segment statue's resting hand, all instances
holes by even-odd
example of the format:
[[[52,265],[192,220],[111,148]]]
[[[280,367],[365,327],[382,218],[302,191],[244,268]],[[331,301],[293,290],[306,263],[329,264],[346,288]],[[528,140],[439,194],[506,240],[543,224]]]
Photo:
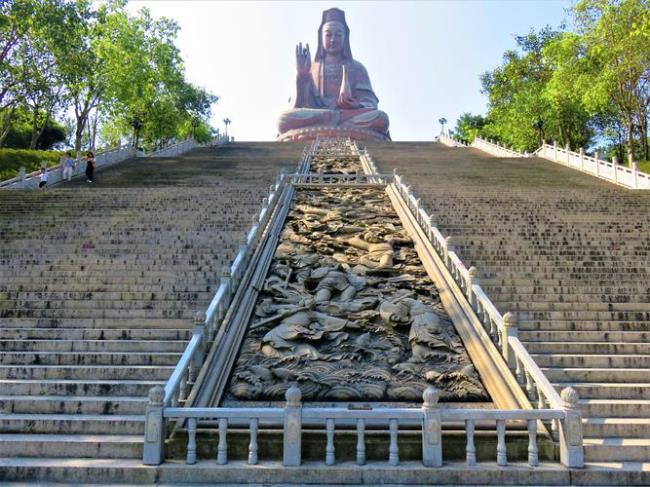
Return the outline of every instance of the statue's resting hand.
[[[345,93],[340,93],[337,102],[337,107],[345,109],[352,109],[361,108],[362,106],[357,100]]]
[[[296,55],[297,73],[299,77],[305,77],[309,75],[311,70],[311,64],[310,53],[308,43],[304,48],[301,42],[296,47]]]

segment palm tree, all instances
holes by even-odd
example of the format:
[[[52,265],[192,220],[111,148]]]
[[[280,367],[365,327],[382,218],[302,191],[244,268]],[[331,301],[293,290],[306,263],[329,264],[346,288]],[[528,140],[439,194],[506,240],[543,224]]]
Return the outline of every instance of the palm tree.
[[[228,131],[228,126],[231,122],[232,121],[228,118],[224,118],[223,121],[225,125],[225,134],[226,138],[228,138],[228,134],[227,129]]]
[[[444,118],[440,118],[438,121],[441,125],[441,132],[444,136],[444,129],[446,122],[447,124],[447,119],[443,117]]]

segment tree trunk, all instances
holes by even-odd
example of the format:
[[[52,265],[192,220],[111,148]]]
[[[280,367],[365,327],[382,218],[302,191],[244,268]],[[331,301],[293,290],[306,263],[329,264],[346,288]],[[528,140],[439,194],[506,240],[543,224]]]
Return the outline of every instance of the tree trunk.
[[[11,126],[11,121],[13,117],[13,114],[15,110],[15,106],[10,108],[6,108],[4,113],[2,117],[2,125],[0,128],[0,148],[3,147],[5,140],[9,133]]]
[[[627,123],[627,131],[626,146],[628,159],[633,158],[634,150],[634,126],[632,116],[628,116]]]

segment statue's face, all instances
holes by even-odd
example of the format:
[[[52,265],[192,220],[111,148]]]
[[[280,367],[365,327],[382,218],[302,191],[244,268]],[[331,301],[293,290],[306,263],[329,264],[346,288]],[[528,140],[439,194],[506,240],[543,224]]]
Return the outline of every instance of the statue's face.
[[[340,22],[332,21],[333,22],[328,22],[323,26],[322,35],[322,44],[325,50],[329,54],[339,54],[343,50],[345,39],[345,31],[343,26]]]

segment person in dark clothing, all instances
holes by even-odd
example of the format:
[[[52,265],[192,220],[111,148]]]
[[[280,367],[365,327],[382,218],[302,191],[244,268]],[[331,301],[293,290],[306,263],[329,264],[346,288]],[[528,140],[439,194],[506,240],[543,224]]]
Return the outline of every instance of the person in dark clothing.
[[[95,162],[96,164],[95,158],[93,152],[89,151],[86,155],[85,160],[86,158],[86,166],[85,173],[87,178],[87,182],[91,183],[94,182],[94,178]]]

